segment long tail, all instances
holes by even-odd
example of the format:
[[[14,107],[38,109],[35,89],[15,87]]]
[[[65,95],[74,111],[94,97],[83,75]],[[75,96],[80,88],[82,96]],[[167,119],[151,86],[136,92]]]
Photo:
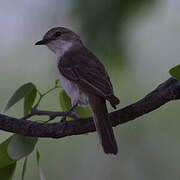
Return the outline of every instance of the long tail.
[[[105,101],[103,98],[96,96],[92,96],[92,94],[89,98],[89,103],[93,113],[93,117],[97,132],[100,138],[101,143],[103,147],[105,153],[110,154],[117,154],[118,150],[116,141],[114,135],[111,122],[110,121],[108,115],[108,113]]]

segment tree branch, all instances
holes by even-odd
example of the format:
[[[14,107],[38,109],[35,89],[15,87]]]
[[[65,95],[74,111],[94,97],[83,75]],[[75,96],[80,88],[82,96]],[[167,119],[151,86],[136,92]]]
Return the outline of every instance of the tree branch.
[[[59,111],[55,112],[44,110],[40,110],[37,108],[32,108],[31,113],[26,116],[20,119],[25,119],[23,120],[27,119],[31,118],[31,117],[36,115],[41,116],[49,116],[49,120],[48,121],[55,119],[57,117],[67,117],[65,116],[70,117],[76,119],[80,118],[74,111],[64,112],[63,111],[61,112]]]
[[[92,117],[88,118],[82,118],[75,120],[63,122],[55,123],[41,123],[23,119],[19,119],[12,117],[6,115],[0,114],[0,129],[6,131],[16,133],[22,135],[36,137],[42,137],[61,138],[66,136],[77,135],[95,131],[95,128]],[[157,88],[142,99],[133,104],[130,105],[124,108],[110,113],[109,116],[113,126],[116,126],[123,123],[134,120],[139,117],[158,108],[171,100],[175,100],[180,99],[180,81],[171,78],[166,81],[157,87]]]

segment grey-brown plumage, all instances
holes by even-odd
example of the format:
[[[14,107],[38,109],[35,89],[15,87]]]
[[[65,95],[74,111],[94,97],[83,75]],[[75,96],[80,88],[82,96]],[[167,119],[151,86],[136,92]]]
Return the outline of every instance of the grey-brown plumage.
[[[58,64],[58,68],[61,73],[68,79],[76,82],[81,89],[85,92],[99,96],[100,96],[109,101],[114,108],[115,108],[118,103],[119,105],[119,99],[114,96],[113,89],[109,76],[108,76],[103,65],[89,50],[84,47],[80,47],[82,48],[77,48],[74,50],[69,51],[71,52],[66,52],[61,58],[61,59]]]
[[[57,61],[58,69],[60,73],[60,79],[65,90],[70,97],[73,105],[86,105],[90,106],[93,113],[94,120],[96,128],[100,138],[101,143],[103,147],[105,153],[117,154],[118,150],[111,123],[108,117],[108,113],[106,105],[106,101],[107,99],[114,108],[119,104],[119,100],[115,95],[114,97],[113,88],[110,79],[103,65],[83,44],[78,35],[71,31],[66,28],[60,27],[58,28],[54,28],[49,31],[45,35],[42,41],[41,41],[36,44],[43,44],[43,42],[55,53],[57,57]],[[58,37],[55,36],[58,34]]]
[[[94,121],[105,153],[110,153],[117,154],[117,146],[115,138],[113,132],[111,123],[109,120],[105,100],[108,100],[114,108],[120,101],[114,96],[113,92],[113,88],[109,78],[101,62],[89,51],[83,47],[78,49],[76,49],[64,54],[59,62],[58,67],[61,74],[68,79],[76,83],[80,89],[88,95],[89,99],[89,104],[92,110],[94,117]]]

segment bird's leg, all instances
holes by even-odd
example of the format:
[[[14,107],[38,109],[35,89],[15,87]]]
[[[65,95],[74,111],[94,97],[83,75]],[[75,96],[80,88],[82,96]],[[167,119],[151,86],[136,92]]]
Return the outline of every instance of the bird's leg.
[[[74,105],[67,111],[65,115],[61,120],[62,121],[66,121],[66,117],[68,116],[72,117],[73,115],[74,119],[77,119],[81,117],[74,111],[75,106],[76,108],[77,106],[77,104]]]
[[[74,108],[77,107],[77,104],[73,105],[69,110],[68,112],[67,110],[67,114],[71,114],[71,112],[74,112]]]

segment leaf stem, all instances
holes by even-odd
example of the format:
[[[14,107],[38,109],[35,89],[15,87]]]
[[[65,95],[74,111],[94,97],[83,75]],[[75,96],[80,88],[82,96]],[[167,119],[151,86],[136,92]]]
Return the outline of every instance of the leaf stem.
[[[50,89],[41,95],[44,97],[45,96],[52,91],[58,88],[60,88],[60,86],[56,86]]]
[[[45,96],[54,90],[58,88],[60,88],[60,86],[56,85],[52,88],[51,88],[44,93],[41,93],[38,89],[37,91],[39,95],[39,98],[37,102],[34,107],[35,108],[37,108],[39,105],[43,97]]]

